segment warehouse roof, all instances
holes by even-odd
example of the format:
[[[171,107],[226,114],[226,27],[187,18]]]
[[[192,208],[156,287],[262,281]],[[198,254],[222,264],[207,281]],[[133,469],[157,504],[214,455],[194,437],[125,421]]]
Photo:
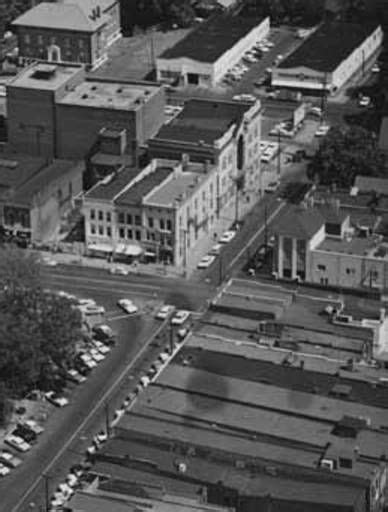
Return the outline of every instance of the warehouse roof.
[[[329,72],[333,71],[377,28],[377,25],[371,25],[365,24],[361,25],[353,23],[330,23],[328,22],[323,24],[314,32],[292,53],[280,63],[278,67],[282,69],[301,67],[311,68],[317,71],[325,72]]]
[[[172,167],[161,167],[156,167],[156,170],[146,175],[140,180],[135,183],[118,196],[116,200],[116,204],[121,205],[140,205],[143,199],[151,192],[168,178],[174,170]]]
[[[92,12],[97,6],[94,2],[82,0],[78,2],[77,0],[72,1],[58,2],[53,3],[49,2],[42,2],[29,10],[17,18],[12,24],[16,26],[38,27],[50,29],[78,31],[83,32],[93,32],[109,21],[109,16],[103,13],[97,16]]]
[[[169,140],[196,143],[213,144],[217,139],[221,138],[230,127],[234,124],[238,126],[241,122],[244,115],[253,105],[236,102],[202,99],[191,99],[185,103],[183,110],[169,123],[162,126],[155,138]]]
[[[213,63],[219,59],[222,55],[264,20],[253,17],[242,17],[234,14],[226,13],[213,16],[193,30],[184,38],[171,48],[162,53],[159,58],[164,59],[175,59],[184,57],[192,59],[196,61]]]

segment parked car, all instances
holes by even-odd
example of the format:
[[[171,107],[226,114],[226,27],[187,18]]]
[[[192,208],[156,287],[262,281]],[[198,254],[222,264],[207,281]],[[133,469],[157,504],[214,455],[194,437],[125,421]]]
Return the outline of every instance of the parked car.
[[[101,353],[95,348],[91,348],[88,353],[90,354],[91,358],[97,362],[97,363],[102,362],[105,358],[106,356]]]
[[[12,454],[12,453],[7,450],[1,450],[0,453],[0,463],[7,466],[11,468],[15,468],[19,466],[22,462],[22,460]]]
[[[41,263],[46,266],[50,266],[53,267],[58,265],[58,262],[54,259],[49,256],[43,256],[41,259]]]
[[[104,355],[108,354],[111,350],[111,348],[105,344],[100,341],[96,340],[93,340],[92,342],[95,347],[100,353]]]
[[[67,379],[77,384],[80,384],[86,381],[86,377],[80,374],[76,369],[72,368],[73,369],[68,370],[66,374]]]
[[[94,325],[92,328],[92,334],[94,338],[102,342],[107,344],[112,345],[115,343],[115,335],[111,328],[108,325],[104,324],[97,324],[99,325]]]
[[[219,255],[221,252],[223,245],[219,243],[217,243],[210,249],[209,254],[212,255]]]
[[[330,126],[328,125],[322,124],[322,126],[321,124],[315,133],[316,138],[317,137],[321,137],[326,136],[330,129]]]
[[[18,426],[12,431],[12,435],[18,437],[22,438],[25,441],[30,444],[33,444],[37,439],[37,435],[29,429],[22,426]]]
[[[380,66],[377,64],[375,64],[371,69],[372,73],[379,73],[380,71]]]
[[[215,261],[216,257],[215,255],[206,255],[201,258],[202,259],[198,262],[197,267],[199,269],[204,269],[209,267]]]
[[[161,352],[158,357],[161,362],[163,363],[167,362],[169,358],[169,354],[166,352]]]
[[[21,452],[26,452],[31,449],[31,445],[21,438],[21,437],[10,434],[5,438],[4,442],[8,445],[17,450]]]
[[[0,477],[4,477],[7,476],[10,472],[10,468],[1,463],[0,464]]]
[[[371,98],[367,96],[361,96],[361,98],[359,100],[359,106],[362,107],[366,107],[370,106],[371,102]]]
[[[87,367],[90,370],[94,369],[97,365],[97,362],[87,353],[83,353],[79,355],[79,359],[83,365]]]
[[[186,310],[178,310],[172,318],[171,320],[171,324],[174,325],[181,325],[185,323],[189,318],[190,316],[190,312]]]
[[[134,304],[132,300],[123,298],[125,299],[120,299],[117,304],[122,309],[128,314],[133,314],[138,312],[138,307]]]
[[[111,267],[109,271],[110,271],[111,274],[123,275],[125,276],[129,274],[129,270],[126,268],[122,266],[114,266],[116,267]]]
[[[227,230],[229,231],[224,232],[222,236],[220,237],[219,242],[219,243],[224,244],[229,243],[236,235],[236,231],[232,230]]]
[[[309,113],[320,118],[323,114],[323,109],[317,106],[314,106],[309,109]]]
[[[58,394],[53,391],[50,391],[45,393],[45,397],[47,401],[48,401],[54,405],[61,408],[67,405],[68,405],[69,401],[68,399]]]
[[[163,305],[158,311],[156,315],[156,318],[160,320],[164,320],[168,318],[173,312],[175,310],[175,306],[171,305]]]
[[[279,180],[278,180],[268,183],[268,184],[265,188],[265,193],[272,193],[276,191],[280,184]]]

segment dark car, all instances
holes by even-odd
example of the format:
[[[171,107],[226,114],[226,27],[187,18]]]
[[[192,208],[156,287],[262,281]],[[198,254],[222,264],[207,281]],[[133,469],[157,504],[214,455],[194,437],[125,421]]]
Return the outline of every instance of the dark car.
[[[19,437],[20,437],[27,442],[31,444],[32,443],[36,442],[37,438],[37,435],[30,429],[24,425],[18,425],[16,429],[12,432],[12,435]]]

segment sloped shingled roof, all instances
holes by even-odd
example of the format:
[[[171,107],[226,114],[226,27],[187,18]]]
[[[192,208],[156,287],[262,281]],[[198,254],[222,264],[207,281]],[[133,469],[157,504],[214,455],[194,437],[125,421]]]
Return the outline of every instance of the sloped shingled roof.
[[[43,2],[30,9],[16,19],[13,23],[14,26],[40,27],[61,30],[68,30],[84,32],[93,32],[109,21],[109,16],[103,13],[97,18],[91,18],[92,10],[96,7],[95,2],[87,2],[84,4],[75,0],[72,2],[57,2],[55,3]]]
[[[213,63],[223,54],[237,43],[242,38],[254,28],[260,24],[262,20],[254,17],[243,17],[226,13],[213,16],[205,22],[201,24],[173,47],[168,49],[159,56],[163,59],[173,59],[185,57],[198,61]]]
[[[196,143],[200,141],[212,145],[214,141],[222,137],[232,124],[240,124],[242,120],[244,113],[250,109],[252,105],[236,102],[219,101],[211,100],[194,99],[188,101],[179,115],[169,123],[162,126],[155,138],[156,139],[172,140]]]
[[[323,72],[330,72],[335,70],[343,60],[347,58],[350,54],[355,49],[377,28],[377,24],[373,25],[368,24],[362,25],[351,23],[323,23],[316,31],[301,44],[298,48],[279,64],[278,68],[283,69],[298,67],[302,66]]]
[[[155,171],[145,176],[140,180],[131,186],[121,194],[117,198],[115,202],[119,205],[140,205],[143,198],[155,188],[168,178],[169,175],[173,172],[173,168],[169,167],[158,167]]]

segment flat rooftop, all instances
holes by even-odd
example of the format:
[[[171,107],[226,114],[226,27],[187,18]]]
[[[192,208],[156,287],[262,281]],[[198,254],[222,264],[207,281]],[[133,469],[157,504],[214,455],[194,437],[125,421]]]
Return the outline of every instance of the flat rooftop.
[[[102,81],[96,80],[88,80],[79,84],[62,99],[58,103],[64,105],[72,105],[89,107],[130,111],[139,109],[156,91],[160,89],[159,85],[150,83],[146,85],[135,83]]]
[[[73,77],[80,74],[80,80],[84,75],[83,67],[57,64],[45,64],[37,63],[21,70],[15,78],[9,82],[8,87],[14,87],[42,90],[54,91],[63,86]]]
[[[241,122],[245,112],[252,108],[252,104],[246,104],[239,102],[225,101],[202,99],[191,99],[185,103],[183,110],[168,124],[163,125],[155,137],[155,139],[168,140],[191,143],[201,143],[212,145],[215,141],[223,136],[232,125],[238,126]]]
[[[196,61],[212,63],[217,61],[223,54],[234,46],[241,39],[248,34],[251,30],[260,25],[263,19],[258,19],[254,17],[244,17],[233,14],[225,13],[215,15],[211,17],[205,22],[200,25],[174,46],[160,55],[159,59],[175,59],[185,57]]]
[[[333,71],[358,47],[362,44],[365,39],[371,35],[378,25],[374,25],[349,23],[328,22],[323,24],[311,35],[292,53],[281,62],[278,66],[279,69],[286,69],[298,67],[304,67],[323,72],[329,72]]]
[[[183,172],[181,173],[175,173],[172,179],[163,184],[153,192],[147,196],[145,203],[151,205],[166,207],[173,207],[175,202],[189,197],[194,194],[195,190],[209,177],[203,173],[187,172]]]
[[[115,175],[110,178],[109,177],[105,178],[92,187],[92,188],[85,193],[85,199],[111,201],[127,186],[136,178],[140,171],[138,168],[128,168],[120,171]]]
[[[369,258],[373,258],[381,260],[388,260],[388,243],[377,243],[376,238],[373,236],[365,238],[356,236],[346,239],[339,239],[330,237],[326,237],[320,245],[315,248],[316,251],[323,251],[339,253],[362,256]]]

